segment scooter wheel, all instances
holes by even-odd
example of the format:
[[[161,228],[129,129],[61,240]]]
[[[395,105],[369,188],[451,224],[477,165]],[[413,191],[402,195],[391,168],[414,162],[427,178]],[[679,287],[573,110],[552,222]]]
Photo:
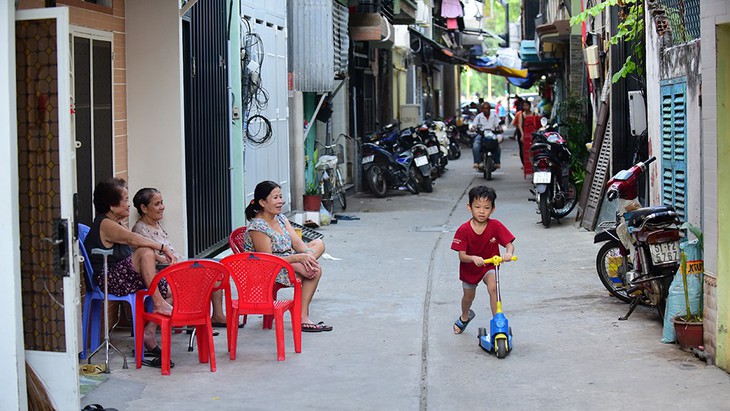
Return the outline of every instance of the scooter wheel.
[[[496,342],[496,354],[497,358],[502,358],[506,357],[507,351],[507,344],[505,339],[498,339]]]

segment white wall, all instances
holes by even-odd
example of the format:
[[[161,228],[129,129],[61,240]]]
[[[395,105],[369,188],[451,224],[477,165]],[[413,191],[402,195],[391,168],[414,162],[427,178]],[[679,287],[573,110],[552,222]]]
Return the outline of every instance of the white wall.
[[[14,2],[7,1],[0,6],[0,59],[6,64],[0,64],[0,188],[0,228],[0,247],[3,251],[0,261],[0,270],[3,274],[0,281],[0,324],[2,324],[6,340],[0,346],[0,367],[3,371],[0,375],[0,410],[23,410],[27,408],[23,329],[20,287],[18,204],[18,180],[15,70],[15,41]]]
[[[705,272],[715,276],[717,272],[718,240],[718,184],[717,167],[718,163],[717,134],[717,120],[718,116],[717,91],[716,25],[730,23],[730,6],[726,0],[708,0],[702,2],[701,35],[702,40],[701,49],[701,68],[703,83],[703,108],[702,116],[703,138],[702,142],[704,182],[704,219],[703,223],[704,239],[704,256]],[[729,113],[720,113],[726,115]]]
[[[130,198],[141,187],[154,187],[162,191],[166,206],[164,226],[172,242],[183,255],[187,256],[184,135],[181,24],[177,2],[168,1],[126,0],[127,103],[128,123],[128,168]]]

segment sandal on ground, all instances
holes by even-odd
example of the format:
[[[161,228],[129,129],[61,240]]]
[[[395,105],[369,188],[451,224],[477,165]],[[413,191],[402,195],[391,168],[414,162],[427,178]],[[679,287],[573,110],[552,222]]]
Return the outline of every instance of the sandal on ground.
[[[302,323],[302,332],[322,332],[323,328],[321,324],[306,323]]]
[[[227,324],[224,322],[212,322],[212,327],[215,328],[227,328]],[[239,329],[244,327],[245,324],[241,323],[239,323],[238,326]]]
[[[84,364],[79,367],[80,374],[83,375],[87,376],[92,375],[97,375],[103,373],[105,369],[105,367],[101,365],[97,364]]]
[[[459,316],[454,324],[456,328],[458,328],[459,331],[454,330],[455,334],[461,334],[466,328],[470,322],[475,316],[475,315],[474,311],[470,309],[469,312],[468,316],[468,320],[464,321],[462,321],[461,316]]]
[[[315,324],[320,327],[322,331],[326,332],[334,330],[333,329],[333,327],[325,324],[323,321],[318,322],[320,323]]]
[[[146,366],[157,368],[161,368],[161,356],[160,358],[159,356],[152,359],[143,359],[141,363]],[[175,365],[174,362],[170,361],[170,368],[174,368]]]

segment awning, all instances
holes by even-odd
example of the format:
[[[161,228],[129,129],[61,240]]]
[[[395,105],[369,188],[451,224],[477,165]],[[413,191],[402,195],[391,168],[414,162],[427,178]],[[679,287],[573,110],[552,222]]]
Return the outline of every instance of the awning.
[[[500,66],[496,64],[496,58],[487,56],[473,57],[469,60],[455,54],[454,51],[426,37],[421,33],[409,27],[412,44],[411,49],[416,53],[421,52],[424,44],[433,50],[432,57],[437,60],[451,64],[460,65],[465,65],[479,72],[502,76],[507,78],[510,83],[522,88],[528,88],[536,81],[529,74],[527,69],[517,69]],[[420,42],[419,45],[413,46],[414,40]]]

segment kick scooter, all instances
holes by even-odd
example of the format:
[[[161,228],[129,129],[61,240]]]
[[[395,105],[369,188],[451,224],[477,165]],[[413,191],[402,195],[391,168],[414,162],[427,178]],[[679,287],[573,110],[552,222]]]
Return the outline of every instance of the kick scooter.
[[[501,256],[497,255],[485,260],[485,264],[494,264],[496,273],[495,274],[497,293],[496,312],[490,322],[490,331],[488,335],[486,328],[482,327],[478,329],[479,346],[486,351],[495,354],[497,358],[503,359],[512,349],[512,331],[507,318],[503,314],[502,308],[499,275],[499,266],[504,261]],[[518,257],[512,256],[511,260],[516,261]]]

